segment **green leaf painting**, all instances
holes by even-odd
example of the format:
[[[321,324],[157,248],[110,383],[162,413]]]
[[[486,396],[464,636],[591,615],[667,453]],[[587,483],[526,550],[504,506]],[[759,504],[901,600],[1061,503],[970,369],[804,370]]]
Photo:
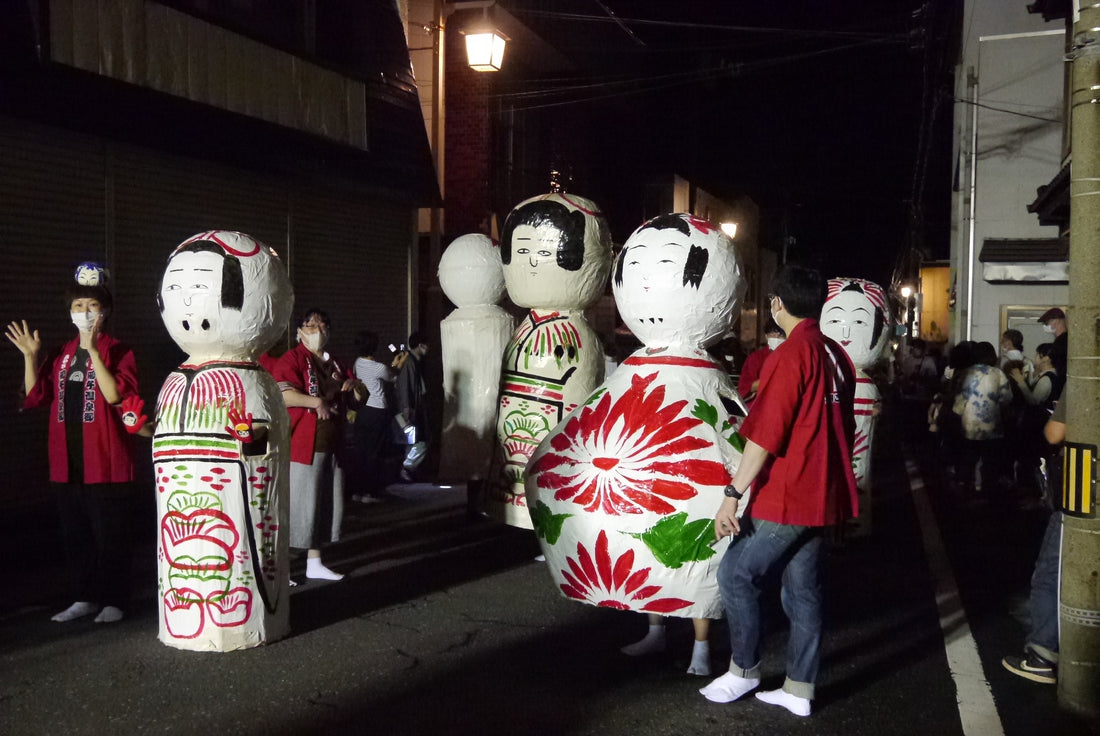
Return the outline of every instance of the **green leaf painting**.
[[[564,523],[572,514],[553,514],[550,508],[545,503],[540,501],[535,507],[529,509],[530,516],[536,533],[552,545],[556,543],[561,534]]]
[[[743,453],[746,444],[745,440],[737,431],[727,437],[728,442],[740,453]]]
[[[661,563],[670,568],[677,569],[687,562],[700,561],[711,557],[716,553],[709,544],[714,538],[713,519],[699,519],[687,522],[687,512],[681,512],[664,518],[644,533],[629,535],[641,540]]]
[[[716,407],[707,403],[701,399],[697,399],[694,407],[692,411],[692,415],[711,426],[717,428],[718,412]]]

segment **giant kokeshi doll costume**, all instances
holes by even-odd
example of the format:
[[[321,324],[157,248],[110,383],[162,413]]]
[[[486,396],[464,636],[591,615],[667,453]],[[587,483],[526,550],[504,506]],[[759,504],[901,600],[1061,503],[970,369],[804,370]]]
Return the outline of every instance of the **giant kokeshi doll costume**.
[[[501,254],[507,291],[513,303],[530,310],[513,334],[504,354],[497,426],[498,446],[487,485],[486,512],[510,525],[532,529],[525,496],[524,469],[535,448],[546,434],[604,380],[604,355],[597,336],[584,318],[583,310],[593,304],[604,291],[611,264],[611,240],[606,222],[595,203],[571,194],[550,193],[529,199],[517,206],[506,218],[501,239]]]
[[[293,294],[285,268],[272,249],[241,233],[217,231],[198,234],[180,244],[170,256],[159,293],[163,320],[173,340],[188,354],[188,360],[167,378],[158,398],[153,454],[159,524],[158,573],[159,639],[179,649],[225,651],[251,647],[280,638],[288,632],[288,497],[289,421],[281,393],[273,378],[256,361],[257,356],[271,346],[287,325],[293,305]]]
[[[695,618],[717,618],[723,612],[715,573],[729,538],[715,544],[713,520],[740,460],[743,444],[736,432],[744,413],[729,376],[704,349],[725,335],[744,288],[738,258],[732,241],[708,222],[683,213],[648,220],[628,239],[616,261],[612,287],[623,323],[646,345],[624,361],[609,379],[542,441],[527,467],[527,498],[547,566],[565,596],[594,605]],[[723,399],[735,410],[732,416]]]
[[[890,338],[891,315],[883,290],[877,283],[855,278],[835,278],[829,280],[827,299],[821,313],[820,325],[822,332],[842,346],[855,366],[857,382],[854,405],[856,429],[852,460],[859,496],[860,517],[847,522],[856,533],[870,531],[872,503],[870,497],[872,483],[871,472],[871,451],[876,419],[875,410],[881,396],[875,384],[865,371],[881,360]]]
[[[499,249],[487,235],[467,234],[455,239],[442,254],[438,271],[440,285],[446,295],[457,308],[440,323],[443,370],[444,405],[441,455],[439,474],[441,478],[459,480],[480,479],[486,476],[495,439],[502,356],[513,330],[513,318],[497,304],[504,292],[504,280]]]

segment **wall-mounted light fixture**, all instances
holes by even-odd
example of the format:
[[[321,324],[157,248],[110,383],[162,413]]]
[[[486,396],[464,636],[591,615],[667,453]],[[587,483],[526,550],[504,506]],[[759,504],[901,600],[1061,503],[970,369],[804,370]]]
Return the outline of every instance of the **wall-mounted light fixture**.
[[[475,71],[484,72],[500,71],[506,45],[510,39],[494,25],[488,14],[489,8],[496,4],[496,0],[461,0],[445,4],[445,14],[449,16],[456,11],[463,10],[482,9],[482,16],[479,20],[470,22],[459,33],[465,36],[468,66]]]
[[[738,223],[729,221],[720,223],[719,227],[730,239],[734,239],[736,236],[738,228]]]

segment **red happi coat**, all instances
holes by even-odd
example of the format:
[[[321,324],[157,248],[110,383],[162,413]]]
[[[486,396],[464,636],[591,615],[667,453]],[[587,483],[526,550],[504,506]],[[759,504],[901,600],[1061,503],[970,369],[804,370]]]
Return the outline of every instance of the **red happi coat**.
[[[83,481],[88,484],[130,482],[134,477],[132,441],[121,420],[120,406],[108,404],[97,384],[91,360],[85,368],[83,426],[84,479],[70,478],[65,425],[65,383],[79,344],[79,337],[65,344],[53,360],[47,360],[39,369],[36,384],[25,400],[24,409],[50,405],[48,448],[51,481],[62,483]],[[129,347],[106,334],[99,334],[97,347],[107,368],[112,372],[121,398],[138,394],[135,357]]]
[[[295,348],[284,354],[276,363],[273,375],[280,388],[291,387],[303,394],[319,396],[319,382],[314,362],[311,358],[312,353],[303,344],[298,344]],[[291,425],[291,461],[300,464],[311,465],[313,460],[316,430],[318,421],[316,411],[302,407],[287,407]],[[354,378],[353,373],[333,357],[331,361],[332,368],[343,379]]]

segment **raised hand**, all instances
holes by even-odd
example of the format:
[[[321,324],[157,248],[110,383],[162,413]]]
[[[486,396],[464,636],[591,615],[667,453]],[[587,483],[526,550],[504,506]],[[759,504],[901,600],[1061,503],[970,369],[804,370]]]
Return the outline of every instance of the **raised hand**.
[[[27,324],[26,320],[14,321],[7,326],[6,334],[9,340],[26,356],[33,356],[37,355],[41,348],[41,341],[38,330],[31,331]]]
[[[148,420],[147,416],[141,413],[145,402],[138,396],[132,395],[124,398],[120,405],[122,412],[122,421],[127,431],[134,434],[138,433]]]
[[[240,403],[235,402],[229,406],[227,413],[227,417],[229,424],[226,425],[226,429],[229,434],[244,443],[251,442],[253,437],[253,416],[251,412],[244,414],[243,407]]]

